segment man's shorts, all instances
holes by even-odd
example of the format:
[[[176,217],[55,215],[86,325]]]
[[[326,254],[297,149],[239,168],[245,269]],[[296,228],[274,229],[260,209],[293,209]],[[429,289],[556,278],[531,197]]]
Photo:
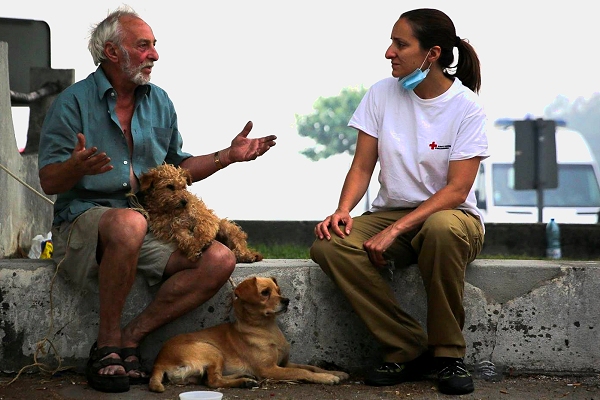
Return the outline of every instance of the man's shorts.
[[[53,259],[57,265],[58,271],[64,278],[82,289],[98,292],[98,264],[96,256],[98,239],[98,227],[101,216],[111,208],[103,207],[93,207],[79,216],[72,222],[65,222],[52,228]],[[177,248],[176,244],[160,241],[149,231],[145,237],[139,256],[137,269],[143,275],[150,286],[156,285],[162,281],[167,262],[172,254]]]

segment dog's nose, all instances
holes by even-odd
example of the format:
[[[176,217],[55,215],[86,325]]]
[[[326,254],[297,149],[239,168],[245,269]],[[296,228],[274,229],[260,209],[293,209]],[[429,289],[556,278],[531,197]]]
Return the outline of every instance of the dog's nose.
[[[290,301],[289,298],[286,298],[282,297],[281,300],[281,304],[285,305],[286,307],[288,306]]]
[[[186,207],[186,206],[188,203],[188,201],[184,199],[183,199],[181,200],[180,201],[180,208],[182,208]]]

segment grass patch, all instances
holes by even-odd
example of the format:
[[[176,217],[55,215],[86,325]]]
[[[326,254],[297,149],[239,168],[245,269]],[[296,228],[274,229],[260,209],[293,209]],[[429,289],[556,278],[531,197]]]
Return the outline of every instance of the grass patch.
[[[309,247],[295,245],[291,244],[279,245],[254,244],[250,243],[250,247],[262,253],[265,259],[310,259]],[[537,257],[526,255],[513,255],[515,254],[494,255],[480,254],[476,259],[490,259],[523,260],[551,260],[544,257]],[[574,259],[563,257],[561,261],[578,261]],[[597,261],[598,261],[598,258],[591,259]]]
[[[262,254],[265,259],[310,259],[309,251],[308,247],[299,246],[290,244],[280,245],[272,245],[268,246],[263,244],[258,244],[254,245],[250,243],[250,247],[258,251]]]

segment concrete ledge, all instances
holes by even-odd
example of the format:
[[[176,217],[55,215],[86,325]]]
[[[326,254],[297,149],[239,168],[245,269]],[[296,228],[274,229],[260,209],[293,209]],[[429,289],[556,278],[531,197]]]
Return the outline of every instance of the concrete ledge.
[[[466,324],[464,329],[468,348],[466,363],[472,365],[481,360],[490,360],[496,364],[520,373],[540,372],[550,374],[583,374],[600,372],[600,315],[598,308],[600,293],[600,264],[596,262],[579,262],[516,260],[477,260],[468,267],[465,291]],[[58,276],[53,282],[54,264],[46,260],[0,259],[0,372],[13,373],[35,360],[56,366],[53,352],[46,356],[36,352],[38,342],[48,338],[62,359],[62,366],[73,366],[80,371],[86,363],[89,349],[96,336],[98,320],[97,295],[75,291]],[[298,362],[328,361],[354,372],[368,364],[378,361],[378,346],[342,296],[316,264],[309,260],[270,259],[254,264],[239,264],[232,277],[236,283],[251,275],[272,276],[277,278],[285,295],[291,299],[290,310],[280,318],[280,324],[292,346],[292,360]],[[142,345],[142,354],[149,366],[165,340],[176,334],[200,329],[228,320],[231,287],[226,284],[214,298],[193,312],[150,335]],[[393,285],[399,300],[408,312],[424,324],[426,308],[425,294],[417,268],[413,266],[396,272]],[[127,302],[123,321],[128,320],[152,298],[153,293],[139,277]]]

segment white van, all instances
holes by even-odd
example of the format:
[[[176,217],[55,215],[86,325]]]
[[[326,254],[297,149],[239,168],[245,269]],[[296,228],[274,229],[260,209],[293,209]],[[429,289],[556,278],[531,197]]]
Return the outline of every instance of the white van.
[[[543,196],[542,222],[546,223],[553,217],[558,223],[569,224],[594,224],[599,222],[600,200],[600,169],[585,139],[580,133],[561,126],[556,126],[556,150],[558,177],[558,187],[554,189],[544,189]],[[536,190],[514,190],[515,132],[511,123],[504,127],[500,126],[491,129],[488,133],[490,156],[481,163],[479,173],[475,183],[478,206],[484,214],[484,221],[491,223],[539,223]]]

